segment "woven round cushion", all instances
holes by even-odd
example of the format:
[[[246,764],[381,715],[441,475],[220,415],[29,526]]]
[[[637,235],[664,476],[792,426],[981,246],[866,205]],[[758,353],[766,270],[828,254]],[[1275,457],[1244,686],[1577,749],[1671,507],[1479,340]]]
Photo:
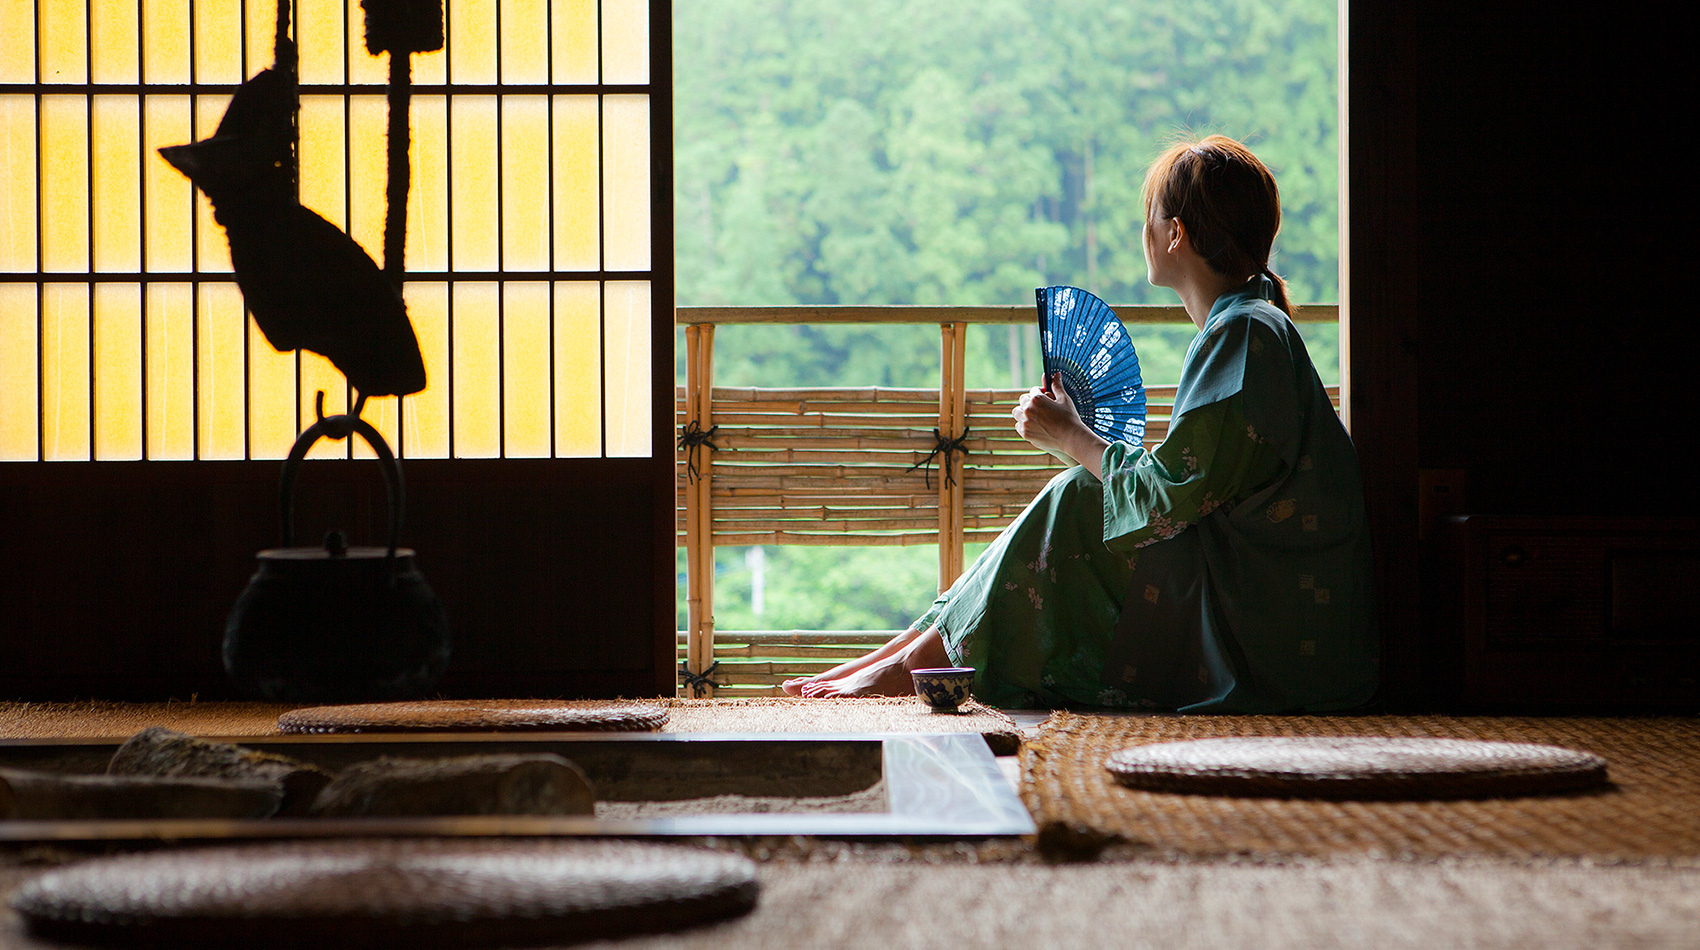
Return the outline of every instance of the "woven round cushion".
[[[94,860],[43,875],[19,888],[11,902],[38,937],[81,943],[192,947],[473,947],[571,943],[592,938],[664,931],[747,913],[759,893],[752,862],[740,856],[672,846],[606,841],[385,840],[304,842],[149,853]]]
[[[656,731],[666,724],[669,713],[660,706],[641,703],[614,703],[589,705],[531,700],[444,700],[316,707],[293,710],[280,716],[276,725],[283,734],[440,731]]]
[[[1112,754],[1104,764],[1117,780],[1131,787],[1159,791],[1245,796],[1356,799],[1451,799],[1519,796],[1573,791],[1606,783],[1606,760],[1594,754],[1546,745],[1434,738],[1374,737],[1242,737],[1195,740],[1134,746]]]

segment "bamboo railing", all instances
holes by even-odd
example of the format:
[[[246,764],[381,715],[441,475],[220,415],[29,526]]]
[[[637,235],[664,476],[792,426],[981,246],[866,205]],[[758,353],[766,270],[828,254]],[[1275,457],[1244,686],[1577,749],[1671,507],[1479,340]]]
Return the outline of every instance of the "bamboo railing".
[[[963,378],[968,324],[1023,324],[1035,318],[1030,307],[841,307],[679,308],[676,321],[685,326],[686,383],[676,392],[678,533],[687,561],[687,628],[682,634],[688,695],[710,695],[733,680],[717,669],[713,607],[714,547],[731,545],[939,545],[939,590],[944,590],[962,573],[964,544],[994,538],[1063,466],[1015,435],[1009,412],[1025,389],[967,389]],[[713,386],[713,334],[718,325],[753,323],[937,323],[941,330],[941,383],[937,389],[873,387],[809,388],[731,388]],[[753,663],[741,656],[739,682],[770,692],[782,677],[772,669],[774,657],[792,675],[828,666],[836,648],[807,660],[788,648]],[[1176,386],[1147,384],[1147,446],[1155,446],[1167,433]],[[1124,324],[1190,323],[1181,307],[1117,307]],[[745,651],[786,644],[795,634],[736,633]],[[1317,305],[1300,309],[1297,319],[1309,322],[1337,321],[1337,307]],[[849,645],[864,649],[861,636]]]

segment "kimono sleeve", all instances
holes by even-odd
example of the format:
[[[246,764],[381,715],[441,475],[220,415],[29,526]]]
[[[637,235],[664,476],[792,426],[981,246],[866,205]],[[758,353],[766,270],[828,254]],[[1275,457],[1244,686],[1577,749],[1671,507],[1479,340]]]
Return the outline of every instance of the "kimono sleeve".
[[[1148,451],[1124,442],[1111,443],[1102,459],[1104,542],[1114,552],[1127,554],[1138,548],[1174,536],[1221,507],[1278,477],[1282,470],[1280,457],[1248,419],[1245,383],[1248,350],[1263,336],[1251,321],[1237,321],[1202,340],[1190,358],[1176,402],[1176,412],[1164,442]],[[1214,397],[1200,404],[1199,396]]]
[[[1238,396],[1192,410],[1175,420],[1165,441],[1149,452],[1124,442],[1111,443],[1102,458],[1104,525],[1103,542],[1114,552],[1125,554],[1149,544],[1173,537],[1222,506],[1230,503],[1279,474],[1279,461],[1249,427]]]

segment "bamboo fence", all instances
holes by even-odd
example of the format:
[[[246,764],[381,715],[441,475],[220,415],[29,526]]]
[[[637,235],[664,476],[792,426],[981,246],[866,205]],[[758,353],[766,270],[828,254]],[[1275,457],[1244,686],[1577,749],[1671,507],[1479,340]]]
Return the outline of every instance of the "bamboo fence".
[[[687,553],[687,630],[682,633],[689,695],[712,696],[716,687],[736,680],[747,686],[776,684],[776,668],[763,665],[759,684],[731,671],[755,675],[755,665],[739,659],[716,671],[713,587],[715,546],[744,545],[939,545],[939,590],[945,589],[962,573],[964,544],[994,538],[1064,466],[1015,435],[1009,412],[1025,389],[966,389],[964,375],[967,325],[1032,321],[1032,307],[780,307],[776,308],[680,308],[677,321],[685,326],[686,382],[676,392],[678,536]],[[731,323],[938,323],[941,333],[941,383],[937,389],[871,387],[739,388],[713,386],[714,327]],[[1147,447],[1160,443],[1168,430],[1176,386],[1148,386]],[[1189,322],[1180,307],[1122,307],[1117,312],[1129,324]],[[1327,322],[1337,319],[1336,307],[1312,306],[1298,311],[1300,321]],[[787,673],[805,670],[786,656]]]

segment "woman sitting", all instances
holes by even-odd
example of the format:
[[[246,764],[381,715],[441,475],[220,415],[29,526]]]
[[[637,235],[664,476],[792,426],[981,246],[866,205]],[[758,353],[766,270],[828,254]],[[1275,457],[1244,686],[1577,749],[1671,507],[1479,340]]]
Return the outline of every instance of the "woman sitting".
[[[1151,284],[1175,289],[1199,331],[1184,360],[1168,436],[1151,451],[1127,442],[1106,442],[1083,423],[1063,388],[1030,390],[1013,410],[1017,432],[1036,447],[1079,463],[1057,477],[918,621],[878,650],[821,674],[784,683],[786,693],[808,697],[908,694],[914,669],[956,665],[976,668],[975,697],[1005,707],[1095,706],[1238,713],[1340,710],[1369,701],[1378,685],[1372,567],[1356,454],[1293,324],[1284,283],[1268,266],[1281,215],[1277,187],[1267,168],[1243,145],[1221,135],[1167,149],[1150,168],[1145,181],[1144,253]]]

